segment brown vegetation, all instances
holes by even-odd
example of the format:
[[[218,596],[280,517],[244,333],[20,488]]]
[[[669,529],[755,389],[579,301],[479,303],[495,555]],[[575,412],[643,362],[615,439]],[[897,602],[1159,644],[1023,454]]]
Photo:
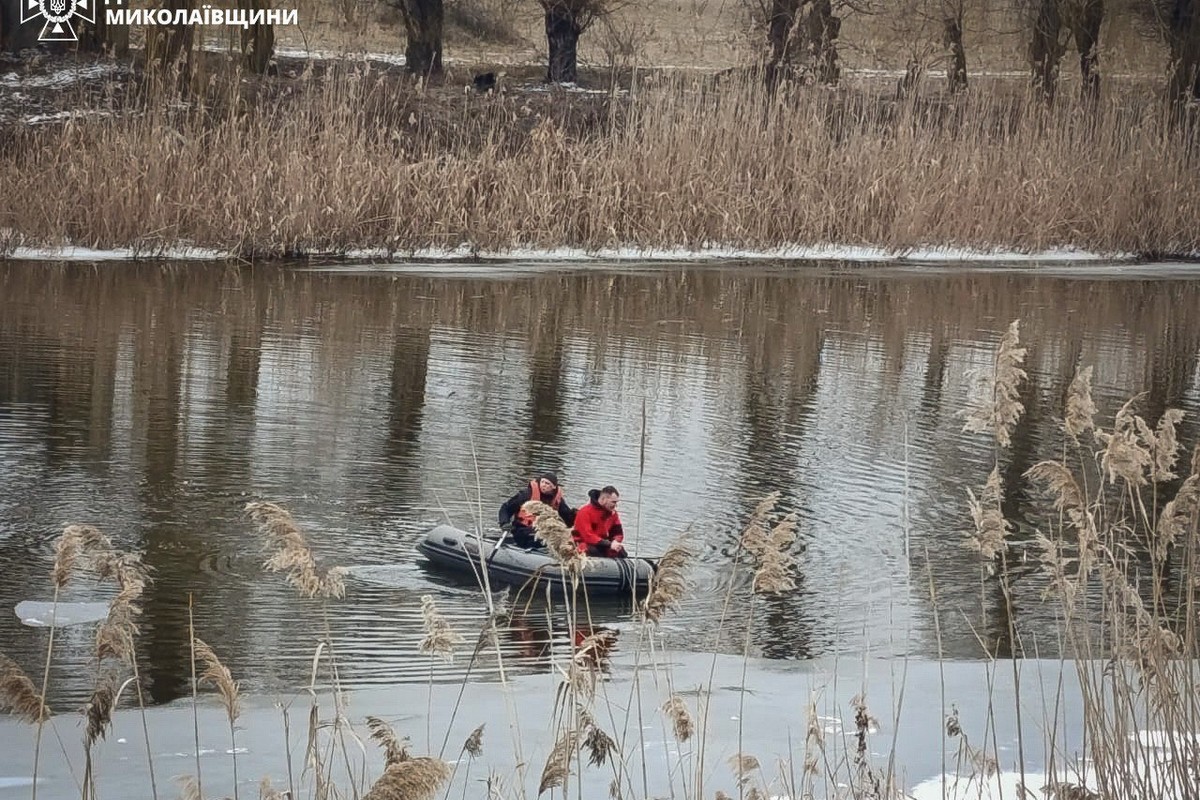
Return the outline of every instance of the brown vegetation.
[[[335,69],[322,80],[298,80],[277,97],[245,95],[237,82],[215,81],[203,110],[173,111],[165,98],[145,98],[139,115],[80,118],[65,126],[17,132],[0,155],[0,182],[11,188],[0,208],[0,227],[19,232],[8,243],[155,247],[184,241],[252,258],[373,247],[401,253],[420,248],[745,246],[754,247],[834,242],[900,248],[932,244],[1029,249],[1063,246],[1149,253],[1188,253],[1200,247],[1193,131],[1174,128],[1155,97],[1130,86],[1082,114],[1075,99],[1041,110],[1024,97],[982,89],[947,103],[791,88],[771,95],[751,76],[714,83],[668,77],[637,86],[634,96],[501,95],[493,97],[427,94],[361,69]]]

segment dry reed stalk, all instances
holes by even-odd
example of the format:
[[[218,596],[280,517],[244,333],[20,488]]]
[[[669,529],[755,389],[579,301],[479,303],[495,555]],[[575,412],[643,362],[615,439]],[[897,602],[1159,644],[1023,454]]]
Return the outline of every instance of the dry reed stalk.
[[[535,517],[534,534],[536,539],[546,545],[551,553],[570,574],[578,575],[587,562],[587,557],[579,548],[568,526],[563,522],[556,509],[538,501],[528,501],[522,506],[523,510]]]
[[[966,418],[963,430],[969,432],[992,433],[998,447],[1009,447],[1012,431],[1025,408],[1019,398],[1020,386],[1027,374],[1020,366],[1024,361],[1027,349],[1020,347],[1019,320],[1014,320],[1005,332],[997,349],[991,371],[973,371],[969,374],[975,378],[977,386],[976,391],[970,401],[970,406],[963,414]]]
[[[181,239],[247,256],[371,246],[404,251],[425,246],[677,246],[703,242],[753,247],[810,242],[867,242],[898,249],[936,244],[1033,249],[1069,244],[1107,252],[1190,252],[1200,247],[1193,211],[1200,202],[1186,136],[1172,131],[1157,100],[1134,88],[1119,89],[1092,108],[1069,99],[1048,110],[1005,93],[980,92],[943,106],[892,103],[852,91],[836,99],[800,88],[773,97],[750,76],[695,92],[691,76],[659,80],[639,89],[637,102],[521,96],[454,103],[336,65],[324,78],[298,81],[295,93],[249,105],[234,75],[215,74],[209,114],[176,114],[171,91],[154,89],[128,116],[81,116],[67,124],[15,132],[16,141],[0,155],[0,183],[23,201],[6,209],[10,226],[32,244],[74,239],[146,251]],[[548,122],[516,125],[532,103]],[[46,173],[60,176],[52,188],[36,179]]]
[[[1093,367],[1090,365],[1076,372],[1068,389],[1064,419],[1064,428],[1077,443],[1080,436],[1095,427],[1094,420],[1097,410],[1091,396],[1092,386]]]
[[[1147,481],[1146,472],[1154,467],[1153,451],[1138,433],[1149,430],[1143,420],[1139,426],[1140,417],[1133,413],[1133,406],[1143,395],[1138,395],[1126,402],[1116,414],[1112,433],[1107,433],[1098,428],[1094,431],[1096,439],[1104,448],[1101,460],[1101,467],[1111,485],[1119,479],[1134,487],[1145,485]]]
[[[573,729],[568,729],[559,736],[544,766],[539,782],[538,796],[540,797],[547,789],[562,787],[570,774],[571,759],[578,748],[578,732]]]
[[[245,511],[255,522],[264,541],[264,550],[272,553],[264,563],[264,569],[273,572],[287,571],[287,581],[304,596],[310,598],[343,598],[345,593],[344,577],[346,570],[342,567],[333,567],[323,570],[319,568],[302,532],[288,511],[274,503],[262,502],[251,502],[246,505]]]
[[[572,655],[573,660],[582,667],[594,670],[600,670],[606,663],[619,635],[618,631],[605,628],[598,628],[582,639]]]
[[[199,782],[194,775],[184,775],[176,777],[176,781],[180,786],[180,800],[204,800],[202,790]]]
[[[678,741],[685,742],[690,739],[695,730],[693,720],[685,702],[679,695],[674,694],[662,706],[663,711],[671,722],[674,735]]]
[[[791,513],[773,527],[759,556],[759,564],[754,576],[752,584],[753,591],[762,594],[780,594],[794,589],[796,585],[794,570],[798,560],[790,552],[796,538],[797,517],[795,513]]]
[[[221,662],[213,649],[202,640],[196,638],[193,643],[195,655],[204,668],[198,679],[202,683],[208,683],[216,688],[221,698],[222,704],[226,710],[231,740],[232,765],[235,800],[239,797],[238,765],[235,723],[240,714],[240,692],[238,683],[234,681],[228,668]]]
[[[274,788],[272,781],[269,776],[265,776],[260,780],[259,792],[260,800],[290,800],[290,792],[278,790]]]
[[[412,758],[408,750],[409,740],[405,738],[401,739],[390,725],[384,721],[374,716],[368,716],[366,720],[370,731],[370,738],[385,749],[385,769],[409,760]]]
[[[673,542],[659,561],[651,580],[650,589],[642,603],[640,610],[644,619],[654,623],[660,622],[667,612],[678,603],[687,592],[686,570],[693,555],[686,538],[686,534]]]
[[[239,684],[233,680],[230,670],[221,662],[211,647],[202,640],[196,638],[194,645],[197,658],[203,666],[203,671],[199,676],[200,683],[208,683],[217,689],[230,722],[234,723],[241,714]]]
[[[0,710],[9,712],[32,724],[47,720],[51,715],[51,710],[44,704],[42,695],[38,693],[32,681],[16,663],[0,653]]]
[[[455,646],[464,641],[462,636],[453,630],[437,608],[433,597],[425,594],[421,599],[423,623],[425,634],[420,644],[419,649],[421,653],[439,656],[448,661],[453,660]]]
[[[464,742],[463,751],[468,753],[473,758],[477,758],[481,756],[482,752],[482,739],[486,722],[475,728]]]
[[[435,796],[442,784],[446,782],[451,773],[450,765],[439,759],[428,757],[414,757],[389,766],[361,800],[429,800]]]
[[[760,768],[760,764],[757,758],[753,755],[742,753],[737,753],[730,757],[728,761],[737,781],[739,787],[745,787],[752,778],[752,774]]]
[[[998,466],[989,475],[980,497],[976,498],[975,494],[968,488],[969,505],[975,529],[968,535],[965,544],[968,548],[980,554],[989,564],[1004,552],[1007,547],[1007,537],[1013,527],[1003,516],[1000,504],[1003,496],[1003,491]]]

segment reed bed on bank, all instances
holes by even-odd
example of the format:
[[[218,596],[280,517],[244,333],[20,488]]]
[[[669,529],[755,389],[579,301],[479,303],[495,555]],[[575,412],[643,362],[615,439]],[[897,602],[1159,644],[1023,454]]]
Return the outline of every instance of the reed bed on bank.
[[[1103,252],[1192,253],[1200,250],[1200,188],[1195,124],[1173,124],[1155,93],[1115,82],[1095,108],[1067,96],[1047,110],[1017,86],[989,86],[956,98],[914,96],[902,101],[870,90],[785,87],[771,94],[754,78],[653,77],[610,95],[516,89],[496,97],[427,90],[348,64],[251,97],[236,79],[216,74],[202,93],[179,95],[167,89],[128,89],[117,114],[79,117],[59,126],[18,129],[0,155],[0,182],[10,189],[0,201],[0,252],[17,244],[129,247],[147,251],[184,242],[254,258],[378,248],[401,253],[427,247],[499,250],[521,247],[769,247],[826,243],[1032,249],[1072,246]]]

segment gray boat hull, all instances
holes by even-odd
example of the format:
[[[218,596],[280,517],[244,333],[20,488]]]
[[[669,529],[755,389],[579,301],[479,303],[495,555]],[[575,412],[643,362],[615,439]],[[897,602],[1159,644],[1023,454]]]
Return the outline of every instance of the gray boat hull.
[[[545,550],[530,550],[511,544],[500,544],[487,540],[480,541],[475,535],[447,525],[440,525],[430,531],[418,546],[418,550],[434,563],[473,577],[482,584],[481,564],[486,566],[489,583],[521,587],[528,585],[542,591],[562,592],[564,587],[563,570],[557,560]],[[580,588],[590,595],[620,595],[643,594],[648,590],[655,571],[654,563],[650,559],[631,557],[627,558],[590,558],[583,571]],[[570,578],[564,584],[570,590]]]

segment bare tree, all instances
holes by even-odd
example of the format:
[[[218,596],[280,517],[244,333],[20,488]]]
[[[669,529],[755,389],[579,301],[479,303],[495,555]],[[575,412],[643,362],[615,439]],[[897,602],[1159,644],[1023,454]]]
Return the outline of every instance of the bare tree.
[[[1031,34],[1029,51],[1032,84],[1047,104],[1054,102],[1062,57],[1066,54],[1069,39],[1073,39],[1080,59],[1083,99],[1091,101],[1098,99],[1100,90],[1099,45],[1100,33],[1105,11],[1104,0],[1036,0],[1032,11]]]
[[[546,81],[552,83],[573,83],[577,80],[578,41],[582,34],[599,18],[611,12],[614,8],[609,0],[538,0],[544,12],[546,33],[549,52]]]
[[[194,40],[195,26],[185,23],[166,25],[153,25],[146,28],[146,48],[147,62],[164,66],[182,61],[185,71],[190,70]],[[196,8],[195,0],[165,0],[163,7],[175,12],[184,11],[190,12]]]
[[[770,0],[769,7],[764,9],[767,23],[768,53],[765,66],[768,81],[774,83],[782,72],[798,65],[810,71],[815,81],[834,85],[841,76],[836,41],[840,33],[841,19],[836,15],[831,0]]]
[[[245,60],[246,67],[257,74],[265,74],[274,53],[274,25],[257,23],[242,29],[240,36],[241,49]],[[249,13],[269,7],[269,0],[238,0],[238,7]]]
[[[1200,0],[1166,0],[1166,7],[1160,10],[1165,23],[1171,58],[1171,63],[1168,94],[1171,101],[1176,107],[1191,101],[1200,101]]]
[[[1047,104],[1053,103],[1056,92],[1061,59],[1065,51],[1065,44],[1062,39],[1063,23],[1060,0],[1036,0],[1029,49],[1029,54],[1033,86]]]
[[[443,72],[442,55],[442,40],[445,14],[443,0],[391,0],[391,4],[398,9],[404,22],[406,34],[406,49],[405,54],[406,68],[410,73],[424,76],[439,75]]]
[[[941,0],[941,13],[943,33],[943,45],[948,52],[947,80],[949,90],[953,93],[965,90],[968,85],[966,53],[963,38],[965,10],[965,0]]]
[[[1079,56],[1082,81],[1082,91],[1084,99],[1093,102],[1099,100],[1100,90],[1099,49],[1100,31],[1105,11],[1104,0],[1074,0],[1071,16],[1072,31]]]

